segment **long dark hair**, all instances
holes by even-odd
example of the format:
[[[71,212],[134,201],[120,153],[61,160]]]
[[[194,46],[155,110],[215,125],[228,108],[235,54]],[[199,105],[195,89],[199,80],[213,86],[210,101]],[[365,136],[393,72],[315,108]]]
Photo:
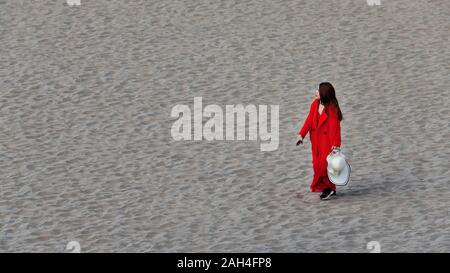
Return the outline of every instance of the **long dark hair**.
[[[341,111],[339,105],[338,101],[336,97],[335,90],[331,83],[327,82],[321,82],[319,86],[320,102],[325,106],[332,104],[337,108],[338,112],[338,119],[339,121],[343,120],[343,116]]]

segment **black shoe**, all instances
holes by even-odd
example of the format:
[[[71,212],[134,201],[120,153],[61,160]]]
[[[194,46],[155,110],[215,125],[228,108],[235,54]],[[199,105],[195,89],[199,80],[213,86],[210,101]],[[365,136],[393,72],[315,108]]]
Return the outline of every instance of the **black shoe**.
[[[331,189],[324,189],[322,193],[321,193],[319,197],[320,197],[320,199],[324,198],[325,197],[329,194],[330,190]]]
[[[321,200],[327,200],[331,198],[331,197],[336,195],[336,191],[329,189],[325,189],[320,196]]]

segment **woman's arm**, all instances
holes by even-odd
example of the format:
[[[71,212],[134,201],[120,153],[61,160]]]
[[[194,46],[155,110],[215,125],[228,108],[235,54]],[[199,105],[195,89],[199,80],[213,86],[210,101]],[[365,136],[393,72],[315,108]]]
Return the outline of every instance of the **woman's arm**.
[[[298,135],[300,135],[302,139],[303,139],[310,130],[312,125],[313,111],[313,106],[316,101],[315,99],[311,104],[309,113],[301,129],[299,130]]]
[[[331,108],[329,119],[330,119],[329,134],[331,146],[340,148],[341,144],[341,131],[340,122],[338,118],[337,109],[333,108],[332,110]]]

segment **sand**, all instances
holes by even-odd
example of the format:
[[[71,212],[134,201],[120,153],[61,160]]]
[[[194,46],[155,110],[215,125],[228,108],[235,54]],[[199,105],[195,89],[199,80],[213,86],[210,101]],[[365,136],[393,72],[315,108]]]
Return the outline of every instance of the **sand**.
[[[187,1],[82,1],[80,6],[69,6],[63,1],[0,1],[0,252],[65,252],[68,241],[79,241],[82,252],[367,252],[366,246],[369,241],[378,241],[382,252],[450,252],[450,246],[450,143],[449,79],[450,71],[449,29],[450,3],[445,0],[382,0],[381,6],[370,6],[363,0],[319,1]],[[280,105],[280,142],[277,151],[261,153],[259,141],[174,141],[169,133],[174,120],[170,115],[171,108],[179,103],[192,106],[194,96],[202,96],[204,104]],[[322,81],[333,82],[344,116],[342,127],[342,148],[354,170],[348,187],[338,188],[338,198],[324,202],[308,190],[312,175],[310,144],[307,140],[303,147],[295,147],[297,130],[305,118],[317,84]]]

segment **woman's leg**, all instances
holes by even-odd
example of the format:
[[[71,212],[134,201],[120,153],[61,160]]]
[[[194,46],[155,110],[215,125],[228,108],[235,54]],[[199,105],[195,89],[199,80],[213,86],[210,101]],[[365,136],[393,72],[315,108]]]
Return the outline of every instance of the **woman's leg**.
[[[310,186],[311,191],[314,192],[323,192],[325,189],[336,190],[336,186],[330,181],[327,175],[327,164],[326,157],[321,156],[323,157],[317,157],[313,159],[314,178]]]
[[[332,183],[331,182],[327,176],[325,176],[324,178],[323,176],[322,183],[323,187],[326,188],[330,189],[335,191],[337,186]]]
[[[325,189],[336,190],[336,186],[332,183],[330,181],[327,176],[320,176],[320,177],[313,179],[313,181],[310,186],[311,191],[314,192],[323,192]]]

